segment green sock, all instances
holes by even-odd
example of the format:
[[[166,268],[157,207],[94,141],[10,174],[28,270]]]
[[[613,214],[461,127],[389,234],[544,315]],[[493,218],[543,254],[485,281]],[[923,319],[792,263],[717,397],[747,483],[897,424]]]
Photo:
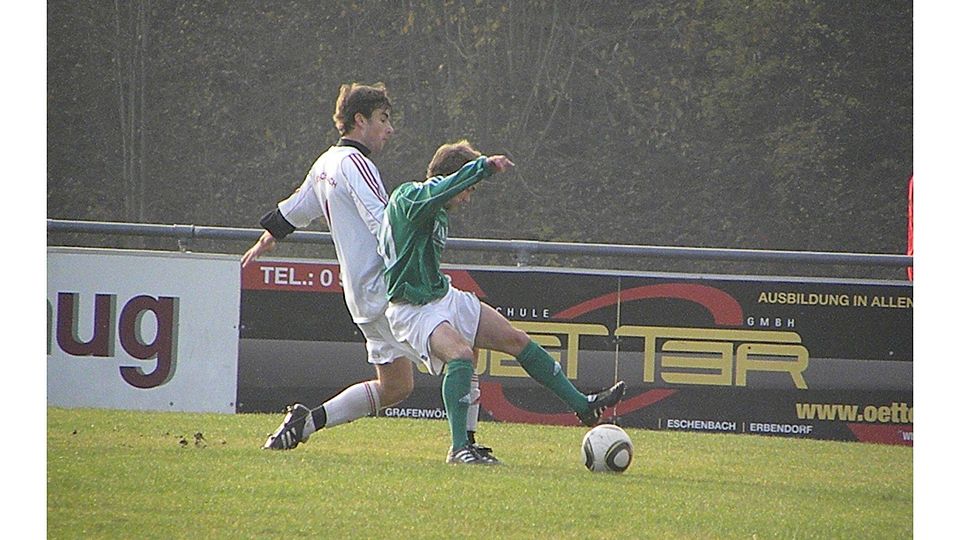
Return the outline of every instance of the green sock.
[[[573,386],[569,379],[564,374],[559,364],[538,344],[531,340],[516,358],[525,371],[536,381],[549,389],[554,393],[572,409],[577,412],[584,413],[588,411],[588,404],[587,397]]]
[[[454,359],[446,364],[446,372],[442,384],[442,391],[443,401],[447,412],[451,435],[453,448],[458,449],[466,445],[468,441],[466,428],[468,408],[470,403],[471,381],[474,371],[472,359]]]

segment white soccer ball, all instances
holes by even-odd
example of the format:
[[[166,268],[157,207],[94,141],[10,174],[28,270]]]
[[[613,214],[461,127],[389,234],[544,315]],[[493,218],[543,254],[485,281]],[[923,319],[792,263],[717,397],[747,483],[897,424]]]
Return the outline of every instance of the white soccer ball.
[[[618,426],[610,424],[601,424],[588,431],[582,440],[581,453],[582,462],[586,468],[594,472],[612,472],[621,473],[627,469],[632,462],[633,452],[633,444],[627,433]]]

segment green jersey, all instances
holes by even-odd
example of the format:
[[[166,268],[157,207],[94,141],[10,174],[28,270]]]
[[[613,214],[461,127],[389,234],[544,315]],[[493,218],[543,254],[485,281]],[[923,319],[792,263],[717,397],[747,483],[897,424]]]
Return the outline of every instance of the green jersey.
[[[445,295],[449,287],[448,278],[440,271],[440,261],[447,237],[448,215],[444,206],[450,199],[493,173],[486,157],[482,156],[464,165],[456,174],[444,177],[438,176],[430,178],[423,182],[410,182],[402,184],[393,191],[386,208],[379,232],[378,249],[385,262],[385,276],[388,298],[392,301],[400,301],[415,304],[426,304]]]

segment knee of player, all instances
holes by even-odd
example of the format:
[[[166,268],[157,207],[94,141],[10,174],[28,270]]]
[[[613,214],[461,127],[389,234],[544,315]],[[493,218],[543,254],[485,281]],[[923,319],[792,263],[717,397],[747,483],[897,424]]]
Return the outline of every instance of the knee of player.
[[[520,330],[514,329],[506,338],[506,344],[510,353],[516,355],[525,348],[531,339],[526,333]]]
[[[475,354],[474,350],[465,344],[457,349],[452,353],[450,360],[459,359],[467,359],[474,363],[475,363]]]

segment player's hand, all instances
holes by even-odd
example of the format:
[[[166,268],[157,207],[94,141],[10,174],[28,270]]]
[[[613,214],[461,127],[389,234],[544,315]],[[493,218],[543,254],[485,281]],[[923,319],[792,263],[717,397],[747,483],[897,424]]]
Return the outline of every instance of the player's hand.
[[[514,163],[510,159],[503,155],[496,155],[488,158],[488,162],[493,166],[495,172],[499,173],[505,171],[514,166]]]
[[[262,254],[271,250],[276,246],[276,239],[267,231],[265,231],[260,238],[241,258],[241,267],[245,268]]]

